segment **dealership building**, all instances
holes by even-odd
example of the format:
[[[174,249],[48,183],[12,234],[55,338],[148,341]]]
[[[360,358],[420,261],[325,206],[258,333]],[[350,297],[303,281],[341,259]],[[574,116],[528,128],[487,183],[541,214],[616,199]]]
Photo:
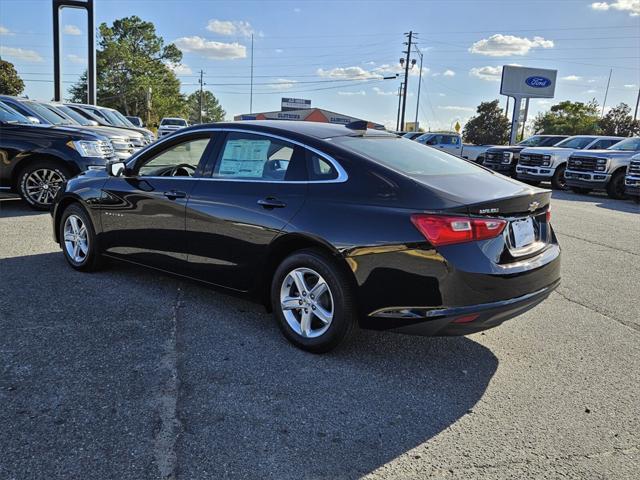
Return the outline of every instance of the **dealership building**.
[[[304,121],[339,124],[345,125],[355,121],[364,121],[362,119],[319,108],[311,108],[311,100],[291,98],[282,98],[281,107],[280,111],[275,111],[236,115],[233,119],[237,121],[248,120],[281,120]],[[369,128],[384,129],[383,125],[368,121]]]

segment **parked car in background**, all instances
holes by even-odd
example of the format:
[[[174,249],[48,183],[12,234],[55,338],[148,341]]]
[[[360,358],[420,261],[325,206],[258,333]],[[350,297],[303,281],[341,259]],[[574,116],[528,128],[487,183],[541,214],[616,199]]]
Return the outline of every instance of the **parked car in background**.
[[[170,117],[166,117],[161,120],[158,130],[158,138],[171,134],[179,130],[188,126],[188,121],[182,118]]]
[[[543,181],[550,181],[553,189],[567,189],[564,174],[569,156],[574,152],[581,150],[596,150],[605,149],[621,141],[625,137],[577,135],[568,138],[551,147],[538,147],[526,148],[520,152],[519,158],[516,169],[517,178],[534,184]]]
[[[519,160],[519,155],[521,151],[528,147],[546,147],[555,145],[569,136],[566,135],[534,135],[514,145],[492,147],[486,150],[484,154],[484,160],[483,165],[502,174],[513,177],[516,177],[516,166]]]
[[[631,157],[629,167],[628,165],[625,180],[625,193],[628,195],[636,198],[636,200],[640,199],[640,154],[637,154]]]
[[[34,124],[0,100],[0,190],[18,193],[34,209],[47,210],[65,181],[83,171],[95,169],[104,169],[108,160],[116,160],[110,141],[102,135],[82,129],[61,126]]]
[[[401,136],[410,140],[414,140],[418,137],[424,134],[424,132],[417,132],[413,131],[411,132],[407,132],[401,135]]]
[[[109,139],[117,157],[123,159],[128,158],[135,150],[132,141],[132,135],[142,139],[142,135],[137,133],[108,127],[96,126],[94,122],[82,118],[77,119],[58,107],[59,104],[55,104],[40,102],[25,98],[0,95],[0,100],[17,112],[31,119],[32,124],[36,119],[38,124],[47,125],[66,126],[70,128],[75,128],[97,133],[106,137]]]
[[[463,335],[491,328],[536,306],[557,287],[560,277],[560,249],[549,219],[550,191],[529,186],[450,155],[382,131],[367,130],[365,121],[345,126],[312,122],[248,121],[194,126],[172,134],[132,156],[128,162],[112,162],[106,171],[92,171],[68,181],[53,210],[53,231],[69,266],[86,272],[97,268],[103,255],[172,272],[250,296],[273,310],[275,319],[286,338],[301,349],[325,353],[342,342],[359,322],[362,327],[424,335]]]
[[[111,126],[136,131],[143,134],[145,140],[145,144],[149,144],[155,141],[155,135],[149,130],[145,128],[136,127],[121,114],[116,110],[109,108],[92,105],[67,103],[67,105],[75,110],[79,113],[84,115],[88,118],[97,120],[102,125]]]
[[[482,164],[484,152],[491,146],[479,146],[462,143],[462,137],[456,133],[437,133],[427,132],[413,139],[419,143],[439,149],[455,155]]]
[[[144,128],[144,124],[141,118],[136,116],[126,116],[125,118],[130,121],[133,125],[140,128]]]
[[[566,183],[574,191],[578,193],[588,193],[593,190],[605,190],[610,198],[621,199],[625,197],[625,176],[632,157],[640,152],[640,137],[630,137],[604,150],[598,150],[574,152],[569,158],[565,175]]]

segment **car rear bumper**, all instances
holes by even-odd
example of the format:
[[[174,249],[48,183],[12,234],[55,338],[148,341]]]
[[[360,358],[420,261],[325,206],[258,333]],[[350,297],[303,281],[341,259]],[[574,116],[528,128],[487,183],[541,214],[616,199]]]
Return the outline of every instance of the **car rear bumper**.
[[[521,315],[547,298],[559,285],[561,279],[557,279],[551,284],[536,291],[514,298],[488,303],[460,307],[444,308],[412,307],[398,307],[382,309],[372,313],[363,328],[379,330],[386,330],[409,334],[427,336],[466,335],[495,327],[512,318]]]

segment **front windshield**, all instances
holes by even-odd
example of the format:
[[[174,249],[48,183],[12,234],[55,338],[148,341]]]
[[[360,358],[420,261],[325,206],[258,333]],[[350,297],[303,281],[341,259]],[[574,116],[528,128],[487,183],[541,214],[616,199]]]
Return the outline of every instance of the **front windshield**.
[[[583,149],[596,139],[596,137],[570,137],[555,145],[555,147],[562,148]]]
[[[343,136],[333,138],[332,141],[347,149],[393,169],[409,175],[424,175],[428,176],[443,175],[473,174],[483,172],[484,169],[457,157],[440,151],[436,149],[426,148],[419,143],[399,137],[391,136],[382,136],[360,137]]]
[[[6,123],[12,123],[29,124],[31,123],[26,117],[14,110],[1,103],[0,104],[0,121]]]
[[[35,102],[23,102],[39,116],[45,119],[45,121],[51,124],[56,125],[70,125],[74,123],[72,121],[57,113],[51,110],[45,106]]]
[[[640,137],[632,137],[634,138],[629,138],[618,143],[608,148],[608,150],[627,151],[640,151]]]
[[[115,110],[113,111],[109,111],[112,113],[116,116],[123,122],[124,126],[130,127],[134,127],[136,126],[122,114],[119,111]]]
[[[91,126],[92,122],[74,110],[69,107],[62,105],[56,105],[52,107],[60,111],[70,117],[78,123],[84,126]]]

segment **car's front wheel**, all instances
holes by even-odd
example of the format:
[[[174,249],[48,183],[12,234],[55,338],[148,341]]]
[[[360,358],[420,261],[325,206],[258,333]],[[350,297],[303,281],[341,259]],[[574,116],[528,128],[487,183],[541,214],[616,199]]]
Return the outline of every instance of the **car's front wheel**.
[[[352,332],[357,321],[355,297],[351,283],[346,273],[331,256],[319,250],[309,249],[296,252],[285,259],[277,269],[272,280],[271,299],[275,317],[281,330],[286,338],[297,347],[315,353],[322,353],[332,350],[345,340]]]
[[[23,199],[33,208],[37,210],[48,210],[50,207],[56,195],[64,183],[70,176],[69,170],[55,162],[47,160],[35,162],[23,169],[20,173],[18,179],[18,186],[19,192]]]
[[[551,181],[552,188],[558,190],[567,190],[567,186],[565,178],[566,164],[557,167]]]
[[[97,245],[95,231],[90,218],[86,211],[78,204],[75,203],[68,206],[62,214],[59,226],[59,235],[60,243],[66,259],[70,266],[75,269],[81,271],[93,271],[99,268],[101,264],[101,257]]]
[[[625,176],[625,172],[621,170],[616,172],[610,180],[607,186],[607,193],[610,198],[615,199],[622,199],[626,198],[625,189],[625,184],[624,180]]]

